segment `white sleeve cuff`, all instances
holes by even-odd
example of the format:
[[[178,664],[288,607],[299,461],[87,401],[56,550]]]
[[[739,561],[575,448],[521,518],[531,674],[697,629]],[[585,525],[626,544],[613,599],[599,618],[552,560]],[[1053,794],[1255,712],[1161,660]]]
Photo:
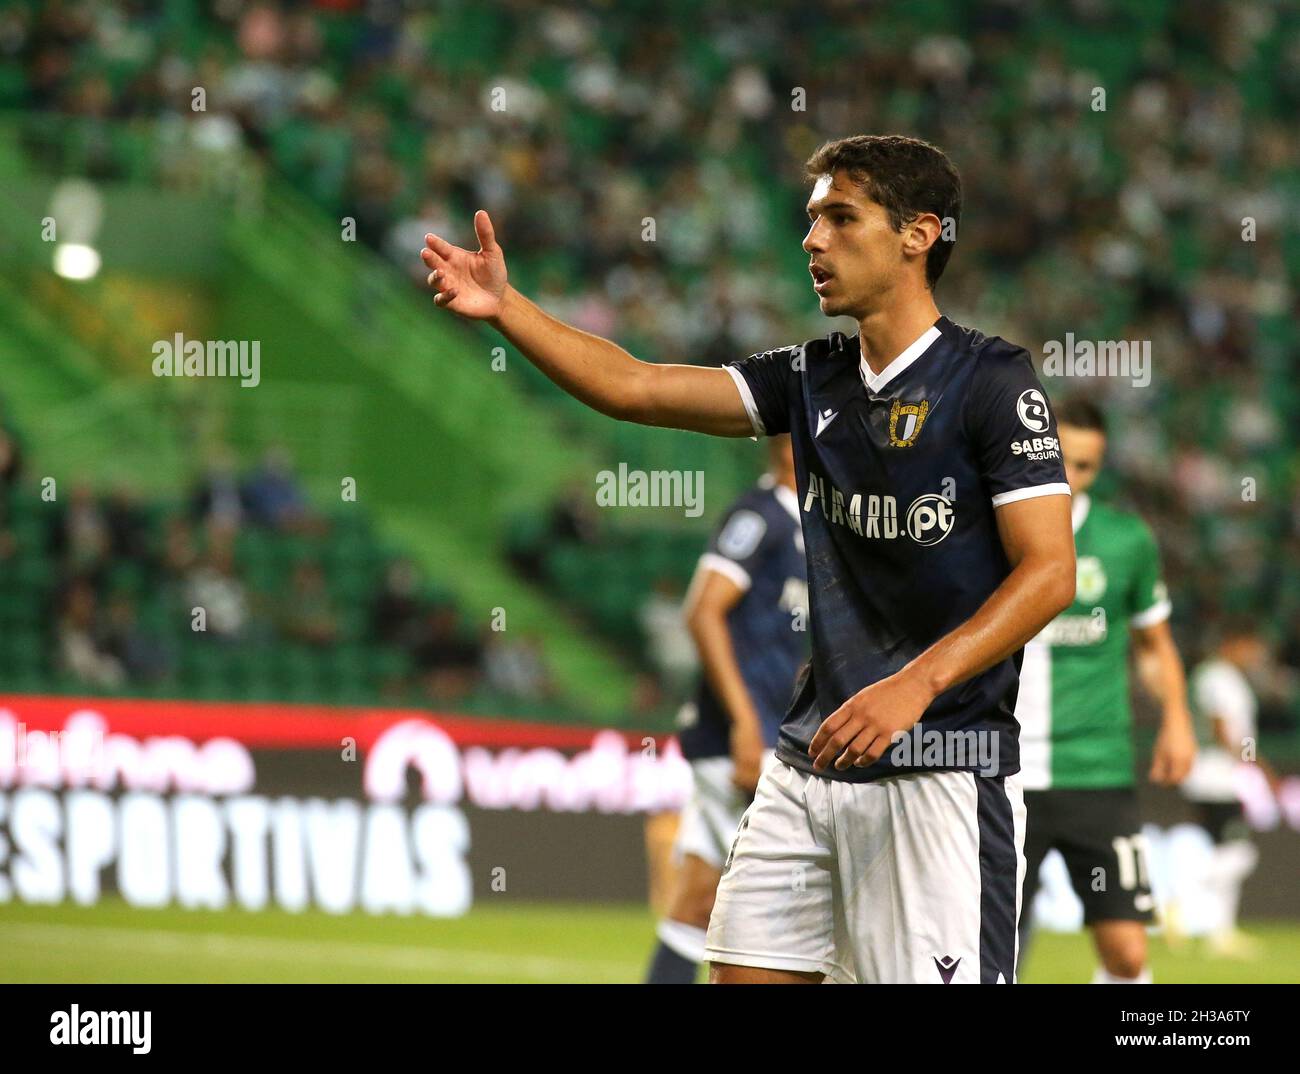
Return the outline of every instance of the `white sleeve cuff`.
[[[1172,612],[1171,602],[1167,600],[1162,600],[1146,610],[1130,617],[1129,622],[1130,626],[1138,628],[1144,628],[1156,625],[1168,619]]]
[[[1053,495],[1072,495],[1068,483],[1061,482],[1028,487],[995,494],[992,498],[992,505],[996,508],[1006,504],[1037,497]]]
[[[742,566],[734,561],[716,553],[708,552],[701,556],[698,564],[698,568],[711,570],[726,577],[739,587],[743,591],[747,591],[751,588],[752,582],[750,575]]]
[[[754,439],[766,434],[766,429],[757,408],[750,386],[742,373],[736,367],[729,365],[722,366],[732,378],[738,390],[754,431]]]

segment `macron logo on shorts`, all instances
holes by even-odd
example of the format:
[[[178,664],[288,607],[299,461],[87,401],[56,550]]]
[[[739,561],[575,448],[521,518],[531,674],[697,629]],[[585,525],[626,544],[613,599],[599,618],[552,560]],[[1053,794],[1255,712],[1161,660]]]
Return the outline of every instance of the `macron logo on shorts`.
[[[953,977],[960,963],[961,959],[952,960],[951,956],[946,955],[941,959],[935,956],[934,961],[944,984],[950,984]]]

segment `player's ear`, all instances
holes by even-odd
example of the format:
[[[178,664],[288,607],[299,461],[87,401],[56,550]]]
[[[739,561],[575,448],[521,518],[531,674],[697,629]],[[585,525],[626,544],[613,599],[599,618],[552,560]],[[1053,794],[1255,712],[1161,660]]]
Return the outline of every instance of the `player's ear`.
[[[914,256],[924,256],[935,242],[939,239],[942,229],[942,224],[938,216],[932,213],[920,213],[904,227],[903,253]]]

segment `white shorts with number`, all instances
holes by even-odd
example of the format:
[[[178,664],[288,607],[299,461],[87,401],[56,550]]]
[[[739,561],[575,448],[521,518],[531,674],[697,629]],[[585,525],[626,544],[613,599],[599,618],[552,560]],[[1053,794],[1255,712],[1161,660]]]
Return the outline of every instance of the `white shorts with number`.
[[[800,772],[779,759],[765,769],[754,801],[745,813],[724,870],[707,935],[706,961],[736,965],[821,973],[840,983],[1013,983],[1024,860],[1025,807],[1018,777],[986,778],[970,772],[917,772],[860,784]]]
[[[691,761],[693,784],[691,794],[682,812],[673,855],[678,863],[688,853],[721,870],[748,802],[732,782],[734,766],[730,756],[716,756]],[[774,750],[764,750],[762,764],[763,770],[774,761]]]

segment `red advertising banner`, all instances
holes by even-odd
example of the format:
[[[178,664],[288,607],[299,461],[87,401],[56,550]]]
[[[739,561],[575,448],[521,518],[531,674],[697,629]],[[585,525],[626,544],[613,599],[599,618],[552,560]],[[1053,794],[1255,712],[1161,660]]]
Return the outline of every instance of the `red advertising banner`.
[[[454,915],[468,911],[473,895],[472,849],[477,842],[489,848],[495,876],[524,875],[535,897],[572,896],[563,878],[575,874],[583,847],[603,846],[603,870],[593,871],[593,892],[621,896],[644,893],[635,815],[681,807],[692,776],[673,739],[646,734],[451,716],[412,710],[211,702],[0,696],[0,901],[93,903],[111,890],[134,906],[265,907]],[[504,812],[519,818],[504,827],[490,818]],[[617,826],[593,824],[599,817],[624,818]],[[569,830],[580,815],[588,827]]]
[[[135,907],[278,908],[451,916],[467,913],[476,897],[637,901],[645,897],[644,813],[681,809],[691,788],[691,770],[673,738],[639,733],[382,708],[0,695],[0,901],[95,903],[111,892]],[[1251,766],[1242,766],[1239,793],[1260,849],[1260,875],[1245,888],[1243,908],[1249,913],[1294,916],[1293,886],[1268,879],[1295,872],[1300,822],[1300,780],[1290,776],[1275,795]],[[1193,918],[1210,843],[1175,793],[1142,787],[1144,843],[1157,898],[1177,892]],[[1077,928],[1080,911],[1058,864],[1049,861],[1036,915],[1048,927]]]

